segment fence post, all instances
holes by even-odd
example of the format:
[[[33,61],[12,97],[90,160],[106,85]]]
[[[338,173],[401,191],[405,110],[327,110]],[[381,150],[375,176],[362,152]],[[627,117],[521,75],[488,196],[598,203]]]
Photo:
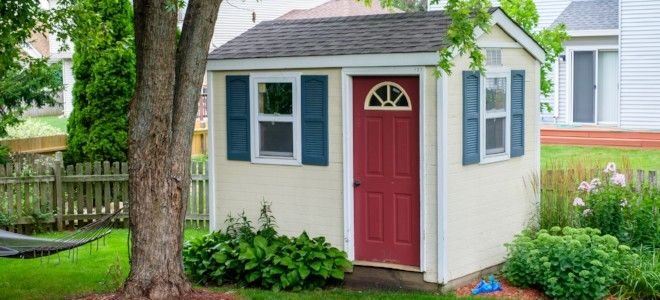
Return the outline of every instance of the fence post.
[[[55,162],[53,166],[54,176],[55,180],[54,182],[55,188],[54,188],[56,200],[57,210],[56,219],[57,217],[57,225],[58,231],[63,231],[63,224],[64,208],[63,201],[62,178],[62,171],[63,161],[61,152],[57,152],[55,156]]]

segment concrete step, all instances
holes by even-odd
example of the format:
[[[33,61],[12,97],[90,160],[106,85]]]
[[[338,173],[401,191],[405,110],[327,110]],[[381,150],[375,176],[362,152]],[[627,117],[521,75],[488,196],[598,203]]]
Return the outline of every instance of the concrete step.
[[[428,291],[432,292],[440,290],[441,286],[437,284],[425,282],[423,279],[423,273],[419,272],[368,266],[363,266],[355,265],[352,272],[346,274],[344,282],[344,287],[356,290],[385,290],[396,291],[400,290],[411,291]]]

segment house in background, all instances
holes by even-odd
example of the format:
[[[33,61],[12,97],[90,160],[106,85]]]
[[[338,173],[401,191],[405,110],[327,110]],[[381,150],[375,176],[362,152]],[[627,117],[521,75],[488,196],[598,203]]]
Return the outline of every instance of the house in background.
[[[493,8],[493,30],[479,35],[478,44],[490,54],[485,75],[469,70],[469,57],[455,57],[452,74],[435,78],[438,49],[445,46],[448,18],[443,11],[291,20],[285,19],[263,22],[211,52],[207,66],[209,87],[209,121],[210,229],[220,229],[227,215],[243,211],[256,218],[261,200],[269,201],[281,233],[295,236],[304,230],[314,236],[325,236],[330,243],[345,250],[356,265],[346,284],[364,272],[385,272],[389,278],[397,278],[397,288],[414,282],[414,288],[452,286],[504,261],[506,243],[528,223],[536,196],[525,184],[527,177],[539,171],[539,74],[545,51],[499,9]],[[363,278],[367,283],[380,284],[385,277]]]
[[[660,130],[660,57],[660,0],[534,0],[540,17],[539,27],[553,26],[562,23],[566,24],[571,39],[565,43],[566,50],[557,63],[554,72],[555,91],[549,98],[543,99],[550,103],[555,111],[543,114],[543,122],[550,124],[556,124],[562,127],[594,127],[633,130]],[[430,9],[442,9],[447,1],[440,1],[439,5],[430,5]]]

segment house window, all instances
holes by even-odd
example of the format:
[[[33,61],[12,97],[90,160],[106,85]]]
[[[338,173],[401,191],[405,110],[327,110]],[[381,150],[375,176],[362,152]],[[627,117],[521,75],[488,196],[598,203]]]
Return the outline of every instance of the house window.
[[[497,48],[490,48],[486,49],[486,65],[491,66],[502,66],[502,58],[501,49]]]
[[[481,118],[482,118],[481,126],[482,148],[481,150],[482,162],[490,162],[509,158],[510,124],[510,71],[505,71],[501,72],[487,72],[482,85],[484,87],[481,94],[482,110]]]
[[[386,81],[378,84],[373,87],[367,95],[364,104],[364,110],[403,110],[408,111],[412,110],[409,96],[401,86],[393,82]]]
[[[252,110],[253,133],[252,158],[253,162],[284,164],[300,164],[300,129],[298,108],[300,101],[298,89],[298,77],[265,77],[253,76],[252,81]]]

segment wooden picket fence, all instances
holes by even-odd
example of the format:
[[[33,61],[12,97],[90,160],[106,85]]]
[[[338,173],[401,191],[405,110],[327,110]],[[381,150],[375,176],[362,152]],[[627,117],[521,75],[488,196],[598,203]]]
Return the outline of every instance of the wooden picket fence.
[[[0,166],[0,227],[15,232],[28,233],[37,228],[50,230],[55,229],[60,230],[77,228],[126,206],[128,202],[128,164],[116,162],[94,162],[63,166],[59,153],[54,160],[46,161],[38,159],[32,160],[24,160]],[[187,224],[199,227],[208,226],[208,175],[206,163],[193,162],[191,166],[191,189],[186,218]],[[119,215],[117,224],[127,225],[127,211]],[[4,216],[5,224],[1,221]]]

